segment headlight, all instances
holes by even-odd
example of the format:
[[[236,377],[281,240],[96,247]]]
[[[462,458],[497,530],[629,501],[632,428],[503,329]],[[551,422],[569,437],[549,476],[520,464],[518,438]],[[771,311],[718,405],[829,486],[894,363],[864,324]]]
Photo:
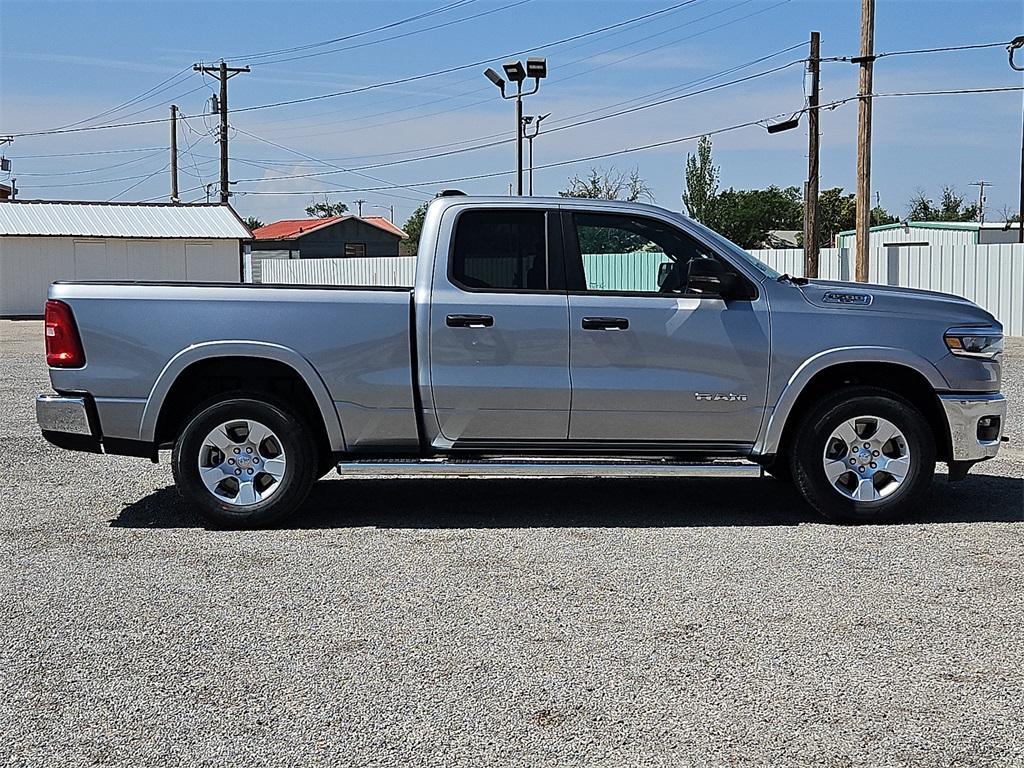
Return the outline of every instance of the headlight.
[[[954,355],[988,359],[992,359],[1002,353],[1004,346],[1003,334],[990,329],[953,328],[946,331],[944,338],[946,346]]]

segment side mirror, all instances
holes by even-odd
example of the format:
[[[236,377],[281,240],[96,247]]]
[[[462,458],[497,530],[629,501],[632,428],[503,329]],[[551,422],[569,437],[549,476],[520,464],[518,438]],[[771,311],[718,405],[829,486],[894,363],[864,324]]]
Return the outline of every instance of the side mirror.
[[[736,295],[740,285],[738,276],[734,273],[730,272],[717,260],[708,258],[698,258],[692,260],[689,264],[686,287],[690,290],[709,296],[716,296],[727,299]]]

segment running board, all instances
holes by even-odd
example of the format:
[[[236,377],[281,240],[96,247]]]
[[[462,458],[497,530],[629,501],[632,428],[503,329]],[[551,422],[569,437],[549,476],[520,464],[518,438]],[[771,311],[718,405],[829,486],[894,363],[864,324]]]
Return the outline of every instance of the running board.
[[[342,461],[337,464],[338,475],[353,478],[410,477],[585,477],[589,478],[612,477],[759,477],[763,472],[759,465],[744,461],[699,463],[670,461],[589,459],[585,460],[515,457],[504,457],[488,460],[475,460],[444,458],[436,459]]]

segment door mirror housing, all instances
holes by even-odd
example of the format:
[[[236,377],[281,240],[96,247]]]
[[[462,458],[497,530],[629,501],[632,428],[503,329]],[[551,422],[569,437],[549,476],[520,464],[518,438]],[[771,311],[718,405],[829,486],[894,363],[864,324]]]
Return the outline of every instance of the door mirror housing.
[[[704,295],[715,296],[725,299],[734,298],[737,294],[741,285],[739,277],[734,273],[728,271],[718,260],[710,258],[696,258],[689,262],[686,285],[687,289]]]

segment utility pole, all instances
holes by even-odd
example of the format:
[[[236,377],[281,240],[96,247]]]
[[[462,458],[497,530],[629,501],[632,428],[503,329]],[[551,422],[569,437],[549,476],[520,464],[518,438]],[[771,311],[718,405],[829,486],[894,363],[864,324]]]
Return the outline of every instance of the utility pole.
[[[1024,243],[1024,99],[1022,99],[1022,121],[1021,154],[1020,184],[1018,216],[1018,243]],[[1017,64],[1014,58],[1015,52],[1024,47],[1024,34],[1013,39],[1007,48],[1010,67],[1019,72],[1024,72],[1024,64]]]
[[[178,173],[177,158],[178,160],[177,139],[176,123],[177,117],[177,106],[172,104],[170,107],[170,158],[171,192],[170,201],[174,204],[179,203]]]
[[[868,282],[871,203],[870,192],[871,136],[873,78],[873,63],[875,0],[862,0],[861,19],[861,46],[860,55],[852,60],[860,66],[858,112],[858,143],[856,199],[856,261],[855,278],[857,282]]]
[[[804,256],[804,277],[817,278],[819,273],[819,229],[817,211],[819,192],[819,164],[820,154],[819,105],[820,83],[820,33],[812,30],[807,70],[810,86],[808,96],[808,178],[805,187],[804,228],[803,236]]]
[[[993,183],[982,180],[970,184],[970,186],[979,186],[978,213],[979,223],[984,223],[985,219],[984,214],[984,209],[985,201],[984,190],[986,186],[992,186]]]
[[[228,203],[229,197],[228,148],[228,92],[227,81],[238,74],[251,72],[249,67],[230,67],[222,60],[217,67],[195,64],[193,69],[204,74],[210,74],[218,78],[220,87],[218,104],[220,116],[219,138],[220,150],[220,202],[224,204]]]
[[[358,216],[362,217],[363,204],[367,201],[363,199],[358,199],[354,201],[357,206]]]

